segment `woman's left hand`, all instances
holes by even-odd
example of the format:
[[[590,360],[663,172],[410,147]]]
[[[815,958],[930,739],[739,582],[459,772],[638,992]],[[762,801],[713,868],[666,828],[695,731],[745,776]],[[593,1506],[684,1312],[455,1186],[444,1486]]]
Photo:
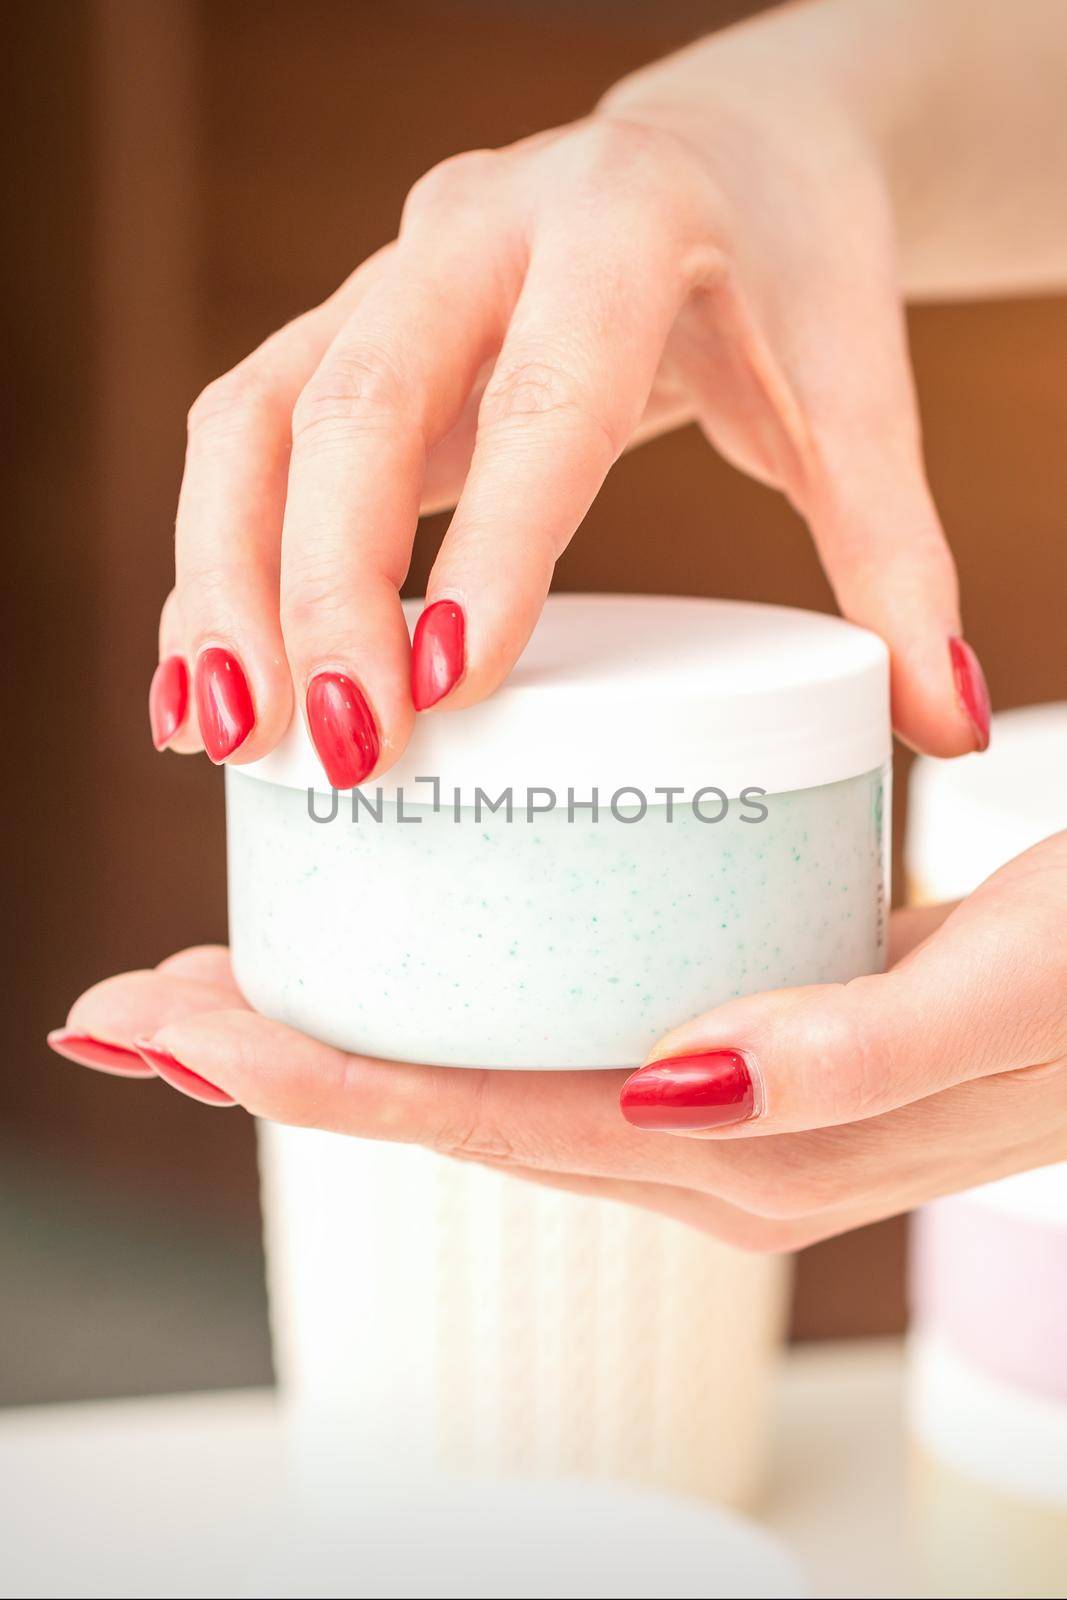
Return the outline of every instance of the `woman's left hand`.
[[[111,978],[82,995],[53,1044],[61,1053],[107,1070],[160,1077],[212,1104],[239,1104],[260,1117],[364,1137],[418,1143],[548,1184],[613,1197],[672,1215],[750,1249],[790,1249],[1019,1170],[1067,1157],[1067,831],[1015,859],[960,905],[896,913],[889,972],[849,983],[776,991],[729,1002],[671,1032],[637,1073],[440,1069],[346,1055],[249,1010],[234,983],[225,950],[215,947],[184,951],[154,969]]]

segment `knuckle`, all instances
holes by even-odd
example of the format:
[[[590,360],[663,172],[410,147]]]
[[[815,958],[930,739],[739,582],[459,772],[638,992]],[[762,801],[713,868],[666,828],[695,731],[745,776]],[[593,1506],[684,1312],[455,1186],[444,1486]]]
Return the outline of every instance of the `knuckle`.
[[[875,1009],[864,1004],[872,982],[881,987],[892,980],[880,975],[852,980],[841,989],[841,1001],[824,1020],[825,1037],[818,1043],[823,1058],[839,1064],[839,1069],[829,1074],[829,1087],[837,1086],[837,1093],[830,1098],[830,1112],[838,1120],[864,1119],[884,1107],[887,1082],[891,1080],[889,1048],[876,1020],[888,1010],[884,1001]]]
[[[586,386],[559,363],[525,359],[495,371],[484,393],[479,411],[479,431],[508,431],[532,424],[569,423],[594,434],[612,460],[623,450],[626,441],[621,428],[591,403]]]
[[[425,212],[445,208],[451,210],[482,202],[488,185],[498,172],[501,158],[498,152],[480,149],[458,153],[449,157],[428,170],[412,186],[405,201],[402,223],[409,222]]]
[[[398,364],[381,349],[368,343],[331,354],[303,390],[294,407],[292,425],[294,445],[348,437],[354,429],[362,431],[375,426],[393,423],[404,414],[407,402],[407,386]]]
[[[585,173],[596,178],[632,168],[635,162],[644,162],[652,158],[658,160],[666,138],[656,129],[633,122],[601,117],[586,120],[572,134],[569,154],[574,165]]]
[[[205,435],[228,435],[244,431],[269,405],[271,390],[252,361],[246,361],[210,382],[195,399],[187,414],[187,432],[191,442]]]
[[[516,1163],[518,1158],[511,1142],[496,1129],[477,1123],[443,1131],[433,1139],[432,1145],[438,1152],[457,1159],[510,1165]]]
[[[680,218],[689,216],[698,191],[701,197],[700,214],[705,210],[707,178],[702,172],[698,177],[692,155],[684,141],[670,131],[611,116],[588,119],[557,147],[558,158],[564,165],[564,179],[592,204],[602,204],[607,193],[621,200],[629,196],[639,199],[643,213],[655,219],[659,227],[671,231]]]
[[[268,1114],[271,1120],[311,1131],[332,1132],[344,1128],[344,1113],[338,1109],[351,1104],[359,1104],[361,1085],[356,1058],[344,1057],[334,1078],[326,1072],[315,1076],[281,1074],[264,1084],[271,1092]],[[242,1053],[246,1069],[256,1072],[256,1061],[245,1043]]]
[[[344,638],[352,632],[358,608],[358,598],[347,575],[343,551],[333,540],[294,542],[282,552],[282,582],[278,599],[278,612],[286,645],[292,645],[299,657],[304,647],[334,636]]]
[[[777,1040],[784,1061],[792,1053],[795,1081],[811,1084],[811,1093],[818,1096],[819,1122],[824,1126],[864,1119],[885,1108],[887,1091],[897,1075],[893,1034],[898,1024],[903,998],[895,1005],[892,999],[897,981],[893,973],[864,976],[845,983],[816,985],[796,992],[779,1018]]]
[[[336,628],[343,630],[347,613],[351,612],[351,595],[343,582],[337,561],[332,553],[305,550],[298,559],[287,559],[281,591],[279,612],[283,638],[295,645]]]
[[[187,549],[179,546],[178,608],[190,628],[192,643],[199,638],[206,619],[211,618],[211,627],[225,631],[239,626],[248,613],[248,587],[249,569],[247,560],[242,561],[232,549],[211,547]]]
[[[491,1107],[492,1087],[487,1073],[480,1073],[465,1097],[462,1110],[452,1109],[445,1112],[430,1110],[430,1145],[440,1153],[460,1159],[509,1165],[518,1163],[519,1155],[514,1142],[502,1128]]]

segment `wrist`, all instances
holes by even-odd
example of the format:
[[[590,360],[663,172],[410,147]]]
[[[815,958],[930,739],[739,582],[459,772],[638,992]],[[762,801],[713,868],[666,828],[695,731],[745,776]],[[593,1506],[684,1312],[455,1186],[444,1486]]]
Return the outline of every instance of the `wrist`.
[[[593,114],[656,127],[683,137],[705,161],[729,165],[732,151],[744,151],[745,164],[762,150],[802,161],[807,149],[835,181],[847,185],[851,173],[883,188],[899,231],[907,229],[913,190],[911,153],[928,139],[929,107],[936,104],[945,59],[944,28],[933,24],[930,9],[912,0],[816,0],[809,4],[790,5],[708,37],[619,81],[599,102]],[[956,6],[946,2],[944,21]]]

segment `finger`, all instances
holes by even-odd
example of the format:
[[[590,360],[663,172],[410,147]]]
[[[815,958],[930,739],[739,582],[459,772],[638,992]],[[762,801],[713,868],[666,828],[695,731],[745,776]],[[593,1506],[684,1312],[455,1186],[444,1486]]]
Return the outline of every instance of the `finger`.
[[[72,1006],[65,1026],[48,1034],[49,1047],[64,1057],[103,1072],[126,1077],[153,1077],[157,1074],[136,1049],[134,1041],[140,1033],[153,1031],[162,1022],[187,1015],[195,1010],[235,1004],[233,980],[216,968],[211,978],[207,961],[201,961],[195,952],[187,952],[193,959],[186,965],[186,977],[170,972],[133,972],[110,978],[86,991]]]
[[[717,1179],[734,1204],[781,1228],[783,1246],[795,1248],[893,1216],[935,1199],[1063,1158],[1062,1106],[1067,1070],[1062,1066],[997,1075],[958,1085],[887,1113],[846,1125],[757,1140],[660,1139],[657,1143],[686,1143],[717,1155],[731,1149],[739,1159],[734,1167],[718,1169]]]
[[[655,1190],[689,1190],[713,1201],[701,1226],[737,1237],[749,1193],[760,1193],[750,1170],[754,1165],[739,1145],[710,1146],[689,1140],[650,1140],[617,1117],[617,1098],[623,1075],[617,1072],[538,1072],[441,1068],[351,1056],[246,1009],[192,1010],[138,1043],[153,1062],[193,1073],[261,1118],[364,1138],[422,1145],[450,1156],[545,1175],[546,1181],[647,1185],[650,1203]],[[658,1207],[685,1220],[688,1204],[660,1191]],[[744,1233],[753,1249],[773,1245],[756,1220]],[[760,1147],[770,1155],[777,1141],[768,1140]]]
[[[883,636],[889,646],[892,718],[897,733],[914,748],[941,757],[987,748],[990,728],[990,699],[978,657],[962,637],[955,567],[916,451],[889,448],[878,453],[870,436],[862,449],[849,429],[836,442],[833,480],[812,504],[809,515],[816,544],[843,615]],[[890,423],[871,418],[866,426],[886,439]]]
[[[193,676],[195,717],[212,760],[246,762],[267,753],[288,725],[292,709],[292,693],[278,615],[280,546],[294,402],[337,330],[365,292],[388,267],[389,247],[367,262],[328,300],[277,332],[233,370],[209,385],[190,410],[188,446],[176,524],[176,608],[181,639],[168,640],[168,649],[181,649]]]
[[[672,349],[696,396],[704,429],[729,459],[784,490],[808,522],[838,603],[846,616],[880,634],[890,647],[893,720],[900,736],[918,748],[945,757],[984,747],[988,740],[989,702],[978,661],[963,643],[955,568],[925,476],[918,417],[888,221],[879,209],[857,219],[853,233],[809,263],[805,292],[752,309],[730,278],[687,308]],[[777,420],[772,430],[752,422],[768,410]]]
[[[174,1089],[202,1103],[218,1107],[232,1107],[236,1102],[232,1097],[187,1068],[144,1047],[161,1025],[242,1003],[226,966],[220,966],[217,952],[202,948],[182,953],[154,971],[125,974],[100,983],[80,998],[72,1011],[70,1026],[94,1040],[104,1038],[128,1053],[132,1052],[148,1073],[163,1079]]]
[[[171,971],[142,970],[114,976],[95,985],[78,998],[68,1015],[68,1026],[93,1037],[130,1047],[134,1039],[169,1022],[180,1020],[203,1011],[216,1011],[236,1004],[233,984],[177,975]]]
[[[352,1056],[248,1010],[226,1009],[191,1012],[159,1028],[148,1044],[234,1097],[253,1114],[283,1123],[322,1128],[352,1136],[424,1145],[446,1154],[570,1174],[692,1186],[714,1193],[715,1169],[735,1159],[733,1151],[712,1151],[688,1141],[651,1141],[618,1119],[617,1098],[623,1075],[617,1072],[531,1072],[441,1068]]]
[[[1062,924],[1067,868],[1067,835],[1059,835],[1010,864],[949,915],[938,930],[890,972],[848,983],[766,993],[732,1002],[673,1031],[656,1045],[649,1063],[628,1080],[620,1099],[624,1116],[636,1126],[673,1132],[778,1134],[872,1118],[974,1079],[1014,1071],[1067,1056],[1067,1026],[1062,1007],[1063,957]]]
[[[244,1003],[234,978],[229,950],[223,945],[202,945],[185,949],[163,960],[155,969],[157,973],[175,977],[199,980],[230,994],[235,1002]]]
[[[306,706],[309,728],[329,780],[336,788],[352,788],[395,760],[407,742],[412,724],[408,635],[398,594],[408,568],[430,449],[454,427],[480,370],[499,342],[513,292],[500,258],[512,248],[504,236],[483,241],[458,231],[437,240],[430,256],[413,241],[401,241],[392,273],[371,291],[331,345],[296,406],[282,545],[281,610],[286,649],[297,693]]]
[[[292,697],[278,615],[278,572],[292,408],[301,385],[329,338],[329,318],[317,311],[280,332],[232,372],[208,386],[190,412],[188,446],[176,528],[177,592],[187,657],[194,665],[195,708],[201,737],[212,761],[255,759],[273,747],[291,719]]]
[[[191,682],[176,594],[172,589],[162,609],[159,632],[159,662],[151,682],[149,694],[149,717],[153,742],[157,750],[169,749],[182,754],[193,753],[204,748],[192,704]]]
[[[428,515],[455,507],[468,474],[476,440],[478,414],[485,386],[491,374],[491,368],[480,375],[455,426],[429,454],[419,514]],[[691,397],[656,381],[642,415],[625,446],[627,451],[692,420],[693,412]]]
[[[890,247],[870,252],[870,240],[846,266],[847,284],[833,277],[826,290],[834,299],[834,314],[801,316],[794,330],[805,375],[805,404],[814,438],[814,462],[799,499],[841,610],[848,618],[879,633],[890,647],[892,712],[895,729],[914,747],[942,757],[985,748],[989,737],[989,701],[978,660],[963,642],[956,569],[925,475],[918,413],[897,286],[890,274],[893,258]]]
[[[623,207],[620,215],[596,219],[596,251],[554,226],[540,230],[521,294],[479,409],[477,435],[467,481],[427,585],[427,608],[417,627],[413,644],[412,682],[415,707],[422,711],[448,697],[449,708],[471,704],[489,694],[512,668],[540,613],[556,561],[572,537],[609,470],[641,420],[669,328],[685,292],[669,243],[643,243],[636,252],[630,218]]]

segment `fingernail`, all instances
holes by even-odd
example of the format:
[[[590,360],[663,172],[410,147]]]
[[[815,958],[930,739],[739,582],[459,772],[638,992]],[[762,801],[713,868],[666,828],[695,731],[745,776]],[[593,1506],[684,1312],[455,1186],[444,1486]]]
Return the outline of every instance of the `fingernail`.
[[[160,662],[152,678],[149,695],[149,712],[152,737],[156,750],[162,750],[175,735],[185,718],[188,706],[188,673],[184,659],[179,655],[172,655]]]
[[[462,609],[455,602],[444,600],[432,604],[424,610],[417,622],[412,643],[412,697],[416,711],[425,710],[443,698],[458,682],[464,670],[465,619]]]
[[[949,642],[950,656],[957,695],[972,725],[979,750],[986,750],[990,737],[990,698],[983,670],[973,649],[962,638],[951,638]]]
[[[710,1129],[743,1122],[757,1114],[754,1076],[741,1053],[728,1049],[658,1060],[632,1074],[623,1085],[619,1104],[627,1122],[644,1129],[673,1131]]]
[[[222,762],[244,742],[253,729],[255,718],[251,696],[243,670],[231,652],[220,647],[209,647],[201,652],[196,663],[195,690],[200,733],[209,757],[217,764]]]
[[[329,781],[335,789],[349,789],[360,784],[372,770],[378,760],[380,743],[374,719],[365,697],[349,678],[337,672],[323,672],[316,675],[309,684],[306,701],[308,723],[312,739]]]
[[[47,1042],[51,1049],[61,1056],[84,1066],[113,1075],[140,1078],[153,1077],[154,1073],[137,1052],[102,1041],[63,1027],[47,1033]]]
[[[234,1098],[180,1063],[173,1056],[153,1045],[149,1040],[138,1038],[133,1040],[139,1055],[156,1074],[173,1088],[204,1104],[216,1106],[232,1106],[237,1103]]]

